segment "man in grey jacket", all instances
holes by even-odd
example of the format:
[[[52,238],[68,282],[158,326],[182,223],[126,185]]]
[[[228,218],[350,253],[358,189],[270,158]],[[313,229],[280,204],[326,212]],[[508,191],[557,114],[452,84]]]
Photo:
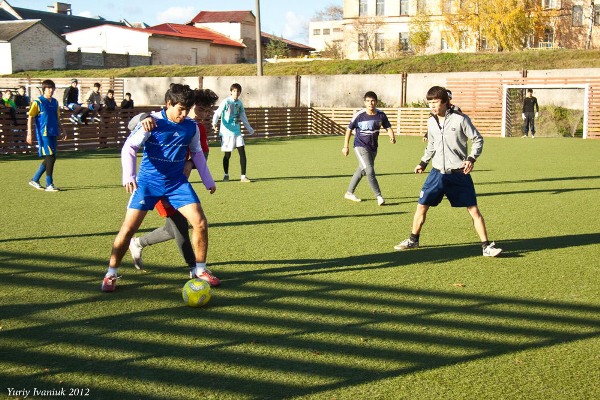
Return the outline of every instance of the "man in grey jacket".
[[[432,114],[428,121],[427,131],[429,140],[422,160],[415,168],[415,173],[423,173],[429,162],[432,161],[432,169],[422,188],[413,222],[411,236],[394,247],[395,250],[413,249],[419,247],[419,239],[421,230],[424,224],[429,207],[438,205],[445,195],[448,199],[452,207],[466,207],[473,220],[475,229],[482,242],[483,256],[497,257],[503,250],[495,247],[495,242],[489,242],[484,219],[478,207],[474,186],[470,173],[476,160],[481,154],[483,146],[483,138],[466,115],[451,108],[447,90],[439,86],[434,86],[427,92],[427,98]],[[471,151],[467,155],[467,142],[470,138],[472,142]]]

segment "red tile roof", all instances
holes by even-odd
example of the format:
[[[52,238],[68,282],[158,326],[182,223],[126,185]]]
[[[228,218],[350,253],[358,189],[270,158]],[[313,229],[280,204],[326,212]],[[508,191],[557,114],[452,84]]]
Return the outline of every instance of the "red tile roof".
[[[244,21],[249,13],[254,17],[251,11],[201,11],[192,19],[191,23],[215,23],[219,22],[240,23]]]
[[[138,29],[141,31],[156,34],[201,40],[208,40],[217,45],[230,46],[242,48],[246,47],[245,45],[226,36],[210,29],[179,24],[165,23],[144,29]]]

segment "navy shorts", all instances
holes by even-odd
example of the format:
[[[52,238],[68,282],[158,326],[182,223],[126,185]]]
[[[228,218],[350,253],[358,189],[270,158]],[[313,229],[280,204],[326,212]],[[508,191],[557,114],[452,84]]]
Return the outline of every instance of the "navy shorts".
[[[185,181],[180,181],[169,184],[149,182],[138,183],[138,187],[132,194],[129,201],[128,208],[147,211],[152,210],[157,202],[162,199],[166,199],[175,209],[194,203],[200,203],[200,200],[189,182]]]
[[[460,172],[456,173],[443,174],[434,168],[431,171],[422,188],[418,202],[419,204],[431,206],[437,206],[441,201],[445,194],[448,199],[452,207],[468,207],[477,205],[476,195],[471,175]]]

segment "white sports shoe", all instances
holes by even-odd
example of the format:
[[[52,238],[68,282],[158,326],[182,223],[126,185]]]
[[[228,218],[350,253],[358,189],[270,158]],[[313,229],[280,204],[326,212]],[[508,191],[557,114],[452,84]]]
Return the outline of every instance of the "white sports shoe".
[[[57,192],[61,190],[54,185],[55,184],[49,184],[45,189],[46,192]]]
[[[502,253],[502,249],[498,248],[495,247],[495,243],[491,242],[489,245],[484,248],[483,249],[483,256],[490,257],[495,257],[501,254]]]
[[[363,201],[354,194],[355,193],[346,192],[344,196],[345,199],[350,200],[355,202],[359,202]]]
[[[135,268],[139,270],[143,270],[142,252],[143,248],[139,243],[139,239],[137,238],[132,238],[130,242],[129,248]]]
[[[377,196],[377,202],[379,206],[383,206],[385,203],[385,199],[381,196]]]
[[[245,176],[242,176],[240,180],[240,182],[249,183],[252,181],[247,177]]]

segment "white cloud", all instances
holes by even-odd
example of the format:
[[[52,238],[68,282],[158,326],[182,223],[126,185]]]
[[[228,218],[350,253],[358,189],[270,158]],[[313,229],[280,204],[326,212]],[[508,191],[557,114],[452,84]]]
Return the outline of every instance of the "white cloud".
[[[196,7],[191,6],[189,7],[171,7],[159,13],[157,13],[156,18],[159,23],[178,23],[189,22],[193,17],[197,15]]]
[[[308,19],[301,15],[295,14],[294,12],[288,11],[285,15],[285,24],[282,35],[286,39],[296,41],[301,41],[306,40],[308,31]]]
[[[89,18],[94,18],[98,17],[90,11],[83,11],[78,13],[77,12],[77,16]]]

